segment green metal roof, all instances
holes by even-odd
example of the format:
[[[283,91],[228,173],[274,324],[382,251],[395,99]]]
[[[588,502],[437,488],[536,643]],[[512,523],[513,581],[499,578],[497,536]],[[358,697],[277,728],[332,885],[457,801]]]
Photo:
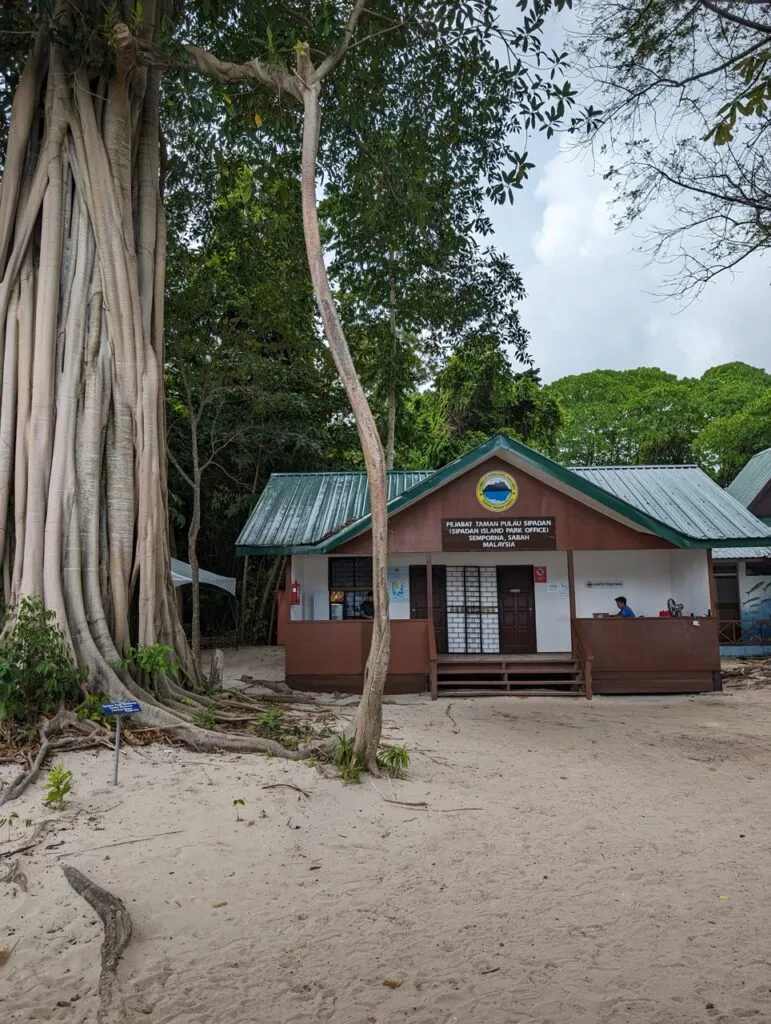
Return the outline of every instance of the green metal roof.
[[[713,559],[718,560],[723,560],[738,561],[771,558],[771,547],[738,547],[736,548],[721,548],[713,550]]]
[[[771,448],[767,448],[753,456],[727,488],[728,492],[745,507],[749,507],[754,500],[771,479]]]
[[[366,474],[353,472],[329,473],[272,474],[237,542],[237,554],[281,553],[288,548],[295,549],[313,546],[336,533],[348,523],[359,521],[369,513],[370,505]],[[388,474],[388,496],[389,502],[430,475],[434,471],[395,471]]]
[[[398,472],[389,474],[389,516],[396,513],[496,454],[542,476],[546,475],[679,547],[740,546],[749,543],[771,543],[771,531],[696,467],[586,467],[569,470],[521,443],[499,434],[439,471]],[[237,541],[236,550],[239,555],[306,553],[326,553],[370,528],[368,492],[365,473],[273,474]]]
[[[573,470],[579,475],[618,497],[688,537],[705,539],[742,536],[767,538],[770,532],[737,501],[731,497],[700,469],[695,466],[626,466],[622,467],[581,467]]]

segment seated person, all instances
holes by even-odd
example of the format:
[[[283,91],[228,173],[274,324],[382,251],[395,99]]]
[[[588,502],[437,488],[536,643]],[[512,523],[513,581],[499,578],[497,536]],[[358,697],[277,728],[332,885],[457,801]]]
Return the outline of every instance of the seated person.
[[[619,617],[634,618],[636,617],[634,611],[628,606],[626,598],[624,596],[620,596],[615,599],[616,606],[619,609],[617,614]]]
[[[363,619],[374,619],[374,610],[373,595],[372,591],[369,591],[366,596],[360,607],[360,614]]]

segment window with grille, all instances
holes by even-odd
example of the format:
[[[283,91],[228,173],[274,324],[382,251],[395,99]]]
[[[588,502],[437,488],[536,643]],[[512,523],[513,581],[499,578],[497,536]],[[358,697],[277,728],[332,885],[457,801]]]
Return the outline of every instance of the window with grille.
[[[361,606],[372,586],[372,559],[368,557],[338,557],[329,559],[329,587],[332,618],[352,619],[361,617]]]

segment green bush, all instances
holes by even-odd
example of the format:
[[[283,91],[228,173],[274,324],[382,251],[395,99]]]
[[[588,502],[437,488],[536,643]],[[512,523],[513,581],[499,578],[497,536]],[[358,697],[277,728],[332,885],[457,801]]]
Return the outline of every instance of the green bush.
[[[0,642],[0,726],[6,727],[11,723],[26,725],[37,723],[41,715],[55,712],[61,703],[77,702],[87,675],[87,669],[78,669],[64,633],[56,623],[54,613],[46,610],[40,598],[25,597],[11,615],[12,626]]]
[[[391,777],[402,779],[406,777],[410,762],[410,756],[407,747],[402,745],[394,745],[396,746],[383,747],[378,751],[377,758],[378,767]]]
[[[151,676],[164,674],[177,678],[179,673],[179,665],[174,659],[173,649],[167,645],[157,643],[150,645],[140,645],[129,647],[117,667],[129,671],[142,671]]]
[[[91,721],[101,725],[108,725],[108,718],[102,709],[102,705],[109,702],[109,697],[100,692],[88,694],[82,704],[77,708],[76,713],[78,719]]]

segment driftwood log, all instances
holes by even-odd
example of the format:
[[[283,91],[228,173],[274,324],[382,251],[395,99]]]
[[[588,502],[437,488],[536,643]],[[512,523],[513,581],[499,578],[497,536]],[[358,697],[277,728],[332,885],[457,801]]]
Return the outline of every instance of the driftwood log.
[[[101,970],[98,989],[100,1002],[97,1018],[98,1024],[122,1024],[127,1018],[121,995],[117,974],[118,963],[131,938],[132,926],[130,915],[120,899],[98,886],[78,870],[70,865],[63,865],[62,870],[69,884],[96,912],[104,926],[104,938],[101,949]]]

